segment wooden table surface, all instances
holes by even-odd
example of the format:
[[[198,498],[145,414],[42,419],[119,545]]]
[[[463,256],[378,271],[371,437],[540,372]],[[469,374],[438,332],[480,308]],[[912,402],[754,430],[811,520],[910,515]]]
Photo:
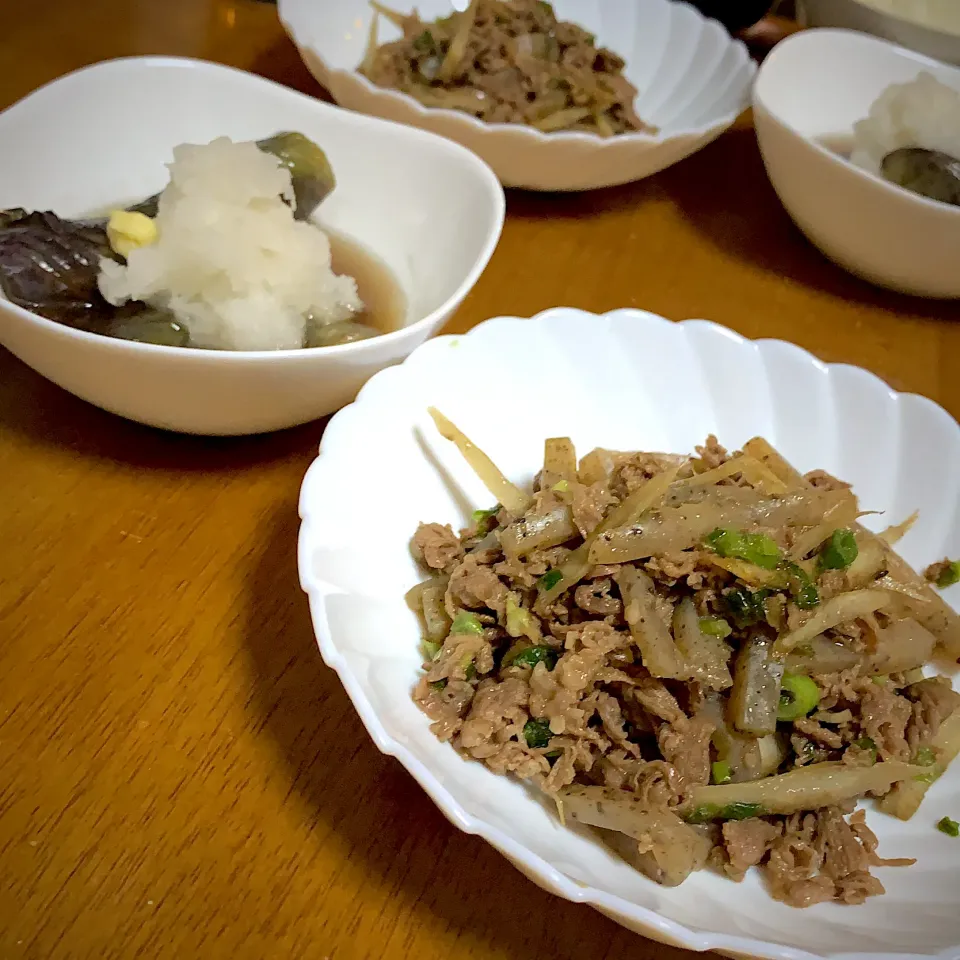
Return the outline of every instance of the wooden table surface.
[[[323,422],[253,440],[210,440],[168,435],[117,419],[67,395],[0,350],[0,958],[395,958],[399,960],[673,958],[688,955],[632,936],[594,912],[543,894],[482,841],[456,833],[396,761],[381,756],[369,740],[336,677],[319,659],[295,567],[298,486],[322,436]],[[709,317],[752,337],[789,338],[825,359],[864,365],[900,389],[921,392],[960,416],[960,306],[902,298],[872,289],[827,263],[793,228],[765,178],[752,131],[746,119],[703,153],[642,184],[580,196],[510,195],[504,236],[489,268],[450,327],[459,332],[497,313],[528,315],[558,303],[599,311],[637,305],[673,318]],[[0,5],[0,108],[42,83],[96,59],[164,52],[220,60],[320,94],[277,24],[275,7],[250,0],[4,0]]]

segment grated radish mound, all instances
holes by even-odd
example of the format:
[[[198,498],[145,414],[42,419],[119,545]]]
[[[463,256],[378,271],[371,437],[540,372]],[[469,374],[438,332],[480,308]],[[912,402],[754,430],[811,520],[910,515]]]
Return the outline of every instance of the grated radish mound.
[[[99,286],[104,297],[115,306],[134,299],[171,310],[188,329],[193,346],[234,350],[278,350],[304,347],[308,322],[321,325],[346,320],[362,308],[354,279],[332,273],[329,240],[315,224],[294,220],[291,175],[275,157],[258,149],[253,142],[235,143],[223,136],[206,145],[182,145],[174,149],[174,162],[168,165],[171,181],[160,197],[156,220],[157,242],[131,251],[125,265],[108,259],[101,260]]]
[[[923,71],[911,82],[890,85],[873,104],[868,117],[854,124],[854,146],[850,161],[866,170],[878,174],[885,156],[901,148],[916,147],[937,151],[960,159],[960,92],[942,83],[929,73]]]

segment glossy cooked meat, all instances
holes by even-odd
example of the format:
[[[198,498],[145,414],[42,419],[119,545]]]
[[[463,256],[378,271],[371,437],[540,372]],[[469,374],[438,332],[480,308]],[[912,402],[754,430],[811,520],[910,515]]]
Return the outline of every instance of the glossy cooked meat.
[[[360,71],[378,86],[396,89],[412,96],[426,106],[461,110],[487,122],[528,124],[543,131],[578,130],[606,136],[637,131],[654,131],[636,115],[633,105],[637,90],[623,75],[624,61],[610,50],[597,46],[594,37],[576,24],[558,21],[551,6],[542,0],[474,0],[466,11],[429,23],[416,16],[395,13],[374,2],[375,9],[402,29],[403,39],[377,47],[374,38]]]
[[[924,678],[921,668],[939,647],[955,659],[960,648],[958,616],[895,554],[889,542],[857,525],[860,508],[850,488],[821,471],[801,477],[760,438],[732,457],[711,437],[692,457],[596,450],[577,462],[570,440],[548,440],[542,469],[529,496],[504,480],[490,463],[470,462],[502,502],[458,534],[443,524],[421,524],[413,539],[413,554],[432,575],[409,595],[424,629],[424,673],[413,694],[436,734],[466,757],[530,781],[556,799],[566,815],[592,825],[630,862],[661,883],[679,883],[693,870],[709,865],[739,881],[752,865],[765,871],[772,895],[796,907],[828,900],[854,904],[884,889],[868,868],[880,864],[875,839],[859,814],[847,819],[860,796],[882,796],[885,811],[907,819],[960,747],[960,697],[945,678]]]

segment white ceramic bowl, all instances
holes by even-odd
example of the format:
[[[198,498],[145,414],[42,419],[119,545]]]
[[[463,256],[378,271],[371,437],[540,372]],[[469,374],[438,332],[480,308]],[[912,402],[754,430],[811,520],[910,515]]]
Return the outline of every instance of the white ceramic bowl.
[[[945,298],[960,298],[960,270],[956,269],[960,242],[960,209],[916,195],[857,167],[818,140],[852,135],[853,123],[867,116],[872,105],[889,84],[909,81],[927,70],[949,85],[960,90],[960,71],[864,33],[826,29],[801,32],[781,42],[763,62],[753,93],[755,125],[764,162],[773,185],[790,216],[813,243],[838,264],[876,284],[911,294]]]
[[[101,63],[58,79],[0,114],[0,209],[17,206],[54,211],[68,218],[151,194],[165,186],[172,148],[182,142],[205,143],[220,135],[252,140],[286,129],[299,130],[325,147],[338,179],[338,188],[318,210],[317,221],[365,246],[391,269],[408,298],[407,326],[392,333],[359,343],[320,349],[268,352],[209,351],[151,346],[85,333],[39,317],[0,299],[0,343],[44,376],[87,401],[128,418],[167,429],[200,434],[248,434],[288,427],[328,414],[350,400],[372,373],[400,360],[443,325],[479,278],[497,243],[504,218],[504,192],[488,167],[463,147],[421,131],[344,111],[250,74],[214,64],[182,59],[145,57]]]
[[[960,65],[960,4],[955,0],[874,0],[868,4],[861,0],[798,0],[800,21],[811,27],[836,27],[860,30],[897,43],[910,49],[942,61]]]
[[[666,0],[556,0],[553,4],[559,18],[579,23],[626,60],[625,74],[640,91],[635,107],[642,118],[660,128],[659,135],[629,134],[608,139],[574,132],[545,134],[523,125],[485,124],[461,112],[425,108],[408,95],[376,87],[355,71],[364,56],[372,10],[367,0],[279,0],[280,17],[310,70],[342,106],[434,131],[469,147],[490,164],[505,186],[548,191],[577,191],[619,184],[650,176],[697,151],[729,127],[746,106],[756,68],[742,43],[732,40],[720,24],[703,18],[692,6]],[[434,19],[466,5],[449,0],[405,0],[388,4],[408,11],[415,5],[424,19]],[[380,42],[396,39],[400,32],[381,19]]]
[[[896,393],[861,368],[825,365],[793,345],[775,341],[750,342],[721,327],[698,320],[677,324],[631,309],[600,316],[558,308],[530,320],[503,318],[486,322],[464,337],[438,337],[416,350],[404,364],[378,374],[330,424],[301,490],[299,568],[323,658],[335,669],[378,748],[400,760],[457,828],[484,837],[541,887],[575,902],[589,904],[646,937],[687,948],[784,960],[955,957],[960,953],[960,914],[956,909],[957,848],[933,827],[939,818],[960,810],[960,768],[952,768],[932,789],[919,816],[906,824],[870,810],[869,823],[879,832],[884,857],[917,856],[915,867],[877,871],[889,893],[856,908],[825,904],[802,912],[771,900],[755,874],[740,885],[704,871],[678,888],[658,887],[609,853],[587,830],[560,827],[553,811],[521,784],[464,759],[431,735],[428,720],[409,699],[420,669],[418,624],[402,597],[421,578],[408,549],[409,539],[421,519],[464,526],[472,509],[489,507],[489,498],[454,450],[431,427],[424,407],[436,404],[476,441],[514,481],[529,482],[540,465],[545,437],[570,435],[583,453],[594,446],[686,452],[712,431],[730,448],[762,433],[804,472],[820,466],[853,483],[866,508],[888,512],[868,519],[877,529],[922,507],[919,521],[900,544],[905,557],[918,566],[960,552],[960,426],[930,400]],[[464,390],[463,369],[497,369],[497,390]],[[384,463],[390,464],[390,510],[369,510],[382,497]],[[945,595],[956,605],[960,586]]]

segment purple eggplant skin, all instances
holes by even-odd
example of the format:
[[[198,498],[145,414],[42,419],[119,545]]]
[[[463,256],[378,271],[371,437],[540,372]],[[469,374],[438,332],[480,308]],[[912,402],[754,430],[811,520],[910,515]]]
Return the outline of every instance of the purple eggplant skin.
[[[100,259],[104,257],[116,258],[109,245],[104,221],[65,221],[48,211],[28,213],[21,209],[0,211],[0,288],[11,302],[42,316],[74,328],[112,337],[170,346],[189,346],[189,332],[169,313],[135,301],[118,307],[107,302],[100,293],[97,283]]]
[[[106,231],[107,219],[65,220],[50,211],[29,212],[16,208],[0,211],[0,290],[10,301],[34,313],[75,328],[104,335],[162,345],[189,346],[189,333],[170,313],[136,301],[117,307],[107,303],[98,288],[99,263],[103,257],[121,262],[110,246]],[[337,185],[326,155],[317,145],[298,132],[284,132],[256,143],[261,150],[274,156],[290,171],[294,193],[294,217],[305,221]],[[157,214],[159,193],[129,208],[152,218]],[[345,343],[373,334],[356,324],[344,333]]]
[[[108,241],[104,225],[92,222],[62,220],[50,211],[28,213],[21,209],[0,211],[0,287],[11,302],[46,317],[83,329],[93,329],[116,310],[100,294],[97,284],[100,258],[114,256]]]

